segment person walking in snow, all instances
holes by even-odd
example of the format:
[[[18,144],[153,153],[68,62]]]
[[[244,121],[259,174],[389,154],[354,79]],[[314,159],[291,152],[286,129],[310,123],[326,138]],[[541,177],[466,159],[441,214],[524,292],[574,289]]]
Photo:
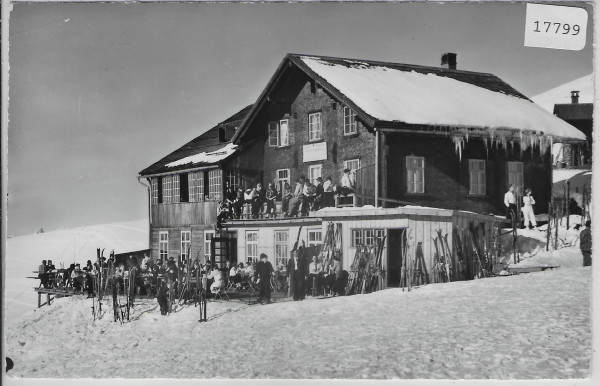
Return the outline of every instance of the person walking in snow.
[[[524,227],[528,229],[532,226],[537,230],[537,224],[534,213],[533,208],[535,201],[532,195],[532,192],[530,188],[525,189],[525,195],[523,198],[523,205],[522,210],[524,218]]]
[[[508,220],[517,221],[517,214],[516,197],[514,192],[515,190],[514,185],[510,184],[507,191],[504,196],[504,204],[506,208],[506,217]]]
[[[270,281],[273,270],[272,264],[268,260],[267,254],[261,253],[260,257],[260,261],[257,263],[255,272],[254,273],[254,280],[258,283],[259,289],[259,302],[262,304],[267,304],[271,303],[271,292]]]
[[[587,220],[585,224],[586,228],[581,231],[580,236],[580,249],[583,255],[583,266],[591,266],[592,262],[592,242],[591,225],[591,221]]]

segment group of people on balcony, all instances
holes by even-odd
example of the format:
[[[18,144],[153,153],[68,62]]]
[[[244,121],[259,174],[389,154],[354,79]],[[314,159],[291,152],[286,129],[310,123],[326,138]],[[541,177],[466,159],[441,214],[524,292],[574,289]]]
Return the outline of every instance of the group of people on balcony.
[[[251,217],[257,219],[263,216],[276,217],[277,211],[277,202],[281,200],[281,212],[286,217],[308,216],[308,212],[335,205],[334,194],[345,196],[354,192],[354,183],[349,169],[345,169],[340,185],[333,184],[332,179],[329,175],[324,181],[322,177],[317,178],[314,184],[304,176],[296,179],[294,188],[286,181],[282,186],[282,191],[278,192],[274,183],[270,181],[265,189],[260,181],[254,188],[244,189],[240,186],[237,190],[230,186],[227,189],[225,199],[220,203],[217,221],[218,225],[227,218],[240,219],[245,205],[249,205]]]

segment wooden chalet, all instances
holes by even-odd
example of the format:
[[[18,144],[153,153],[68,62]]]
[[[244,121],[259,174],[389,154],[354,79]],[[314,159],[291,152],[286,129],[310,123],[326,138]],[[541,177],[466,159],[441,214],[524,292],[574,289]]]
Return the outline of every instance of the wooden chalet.
[[[342,238],[342,266],[349,271],[356,246],[372,244],[386,235],[384,266],[387,286],[398,286],[397,268],[408,243],[412,254],[422,251],[427,270],[431,273],[435,246],[432,242],[439,229],[446,236],[476,229],[489,244],[504,212],[503,197],[509,184],[515,184],[520,191],[531,186],[537,201],[536,212],[543,212],[551,196],[552,178],[551,146],[553,142],[578,143],[586,140],[583,133],[539,107],[493,74],[457,70],[455,54],[444,54],[442,68],[353,59],[287,54],[255,103],[225,122],[237,128],[231,139],[218,145],[236,149],[217,163],[174,166],[170,163],[198,152],[187,145],[188,153],[172,154],[141,173],[151,183],[153,256],[164,256],[184,251],[183,234],[191,228],[192,253],[216,254],[237,261],[255,260],[264,251],[275,266],[284,266],[297,239],[306,246],[320,246],[330,223],[336,223]],[[282,217],[226,220],[219,241],[227,240],[224,247],[207,243],[216,212],[215,202],[220,196],[210,196],[211,172],[226,176],[231,185],[275,182],[279,192],[284,182],[292,184],[297,177],[306,176],[312,181],[330,176],[338,185],[345,168],[352,170],[356,191],[348,208],[328,208],[313,212],[302,218]],[[180,186],[181,203],[165,203],[165,178],[179,173],[179,180],[198,170],[204,173],[204,190],[210,195],[200,205],[190,200],[184,204]],[[456,248],[452,235],[449,239],[450,248]],[[221,181],[217,190],[221,194],[224,185]]]
[[[137,179],[146,181],[149,195],[149,215],[151,246],[151,254],[154,259],[164,259],[168,257],[187,259],[189,253],[193,257],[211,257],[211,238],[214,236],[218,204],[222,199],[227,186],[236,187],[247,179],[249,183],[255,183],[260,176],[258,168],[249,161],[243,164],[243,156],[238,153],[239,147],[231,144],[231,138],[252,106],[248,106],[140,172]]]

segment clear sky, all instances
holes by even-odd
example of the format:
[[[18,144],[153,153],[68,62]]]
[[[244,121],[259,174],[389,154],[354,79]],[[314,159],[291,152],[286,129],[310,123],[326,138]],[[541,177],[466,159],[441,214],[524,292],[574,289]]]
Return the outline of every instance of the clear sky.
[[[8,234],[32,233],[41,227],[50,229],[145,218],[147,214],[147,192],[135,179],[141,170],[250,103],[254,102],[287,52],[338,56],[438,66],[443,52],[457,52],[459,69],[494,73],[525,94],[530,96],[592,72],[592,20],[590,7],[587,44],[582,52],[523,47],[526,4],[413,4],[346,4],[332,3],[310,4],[162,4],[59,4],[15,4],[10,21],[10,93],[8,147]]]

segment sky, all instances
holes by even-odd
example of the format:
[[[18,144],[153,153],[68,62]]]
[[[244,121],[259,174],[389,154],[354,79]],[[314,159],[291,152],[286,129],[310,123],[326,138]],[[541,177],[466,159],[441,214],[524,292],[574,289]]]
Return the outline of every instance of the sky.
[[[586,47],[580,51],[523,47],[526,4],[516,3],[432,4],[398,3],[349,4],[331,3],[294,4],[110,3],[16,3],[10,16],[8,163],[8,191],[7,222],[9,235],[31,234],[40,228],[47,230],[147,218],[147,191],[135,178],[141,170],[256,100],[287,52],[357,58],[435,66],[439,66],[442,52],[457,52],[458,69],[493,73],[529,97],[592,72],[593,68],[591,6]]]

